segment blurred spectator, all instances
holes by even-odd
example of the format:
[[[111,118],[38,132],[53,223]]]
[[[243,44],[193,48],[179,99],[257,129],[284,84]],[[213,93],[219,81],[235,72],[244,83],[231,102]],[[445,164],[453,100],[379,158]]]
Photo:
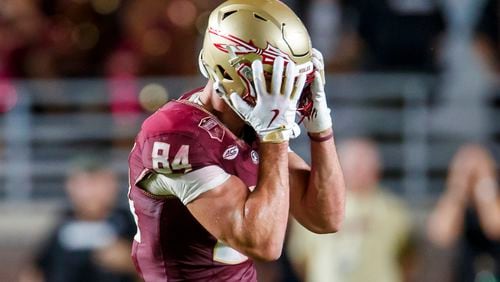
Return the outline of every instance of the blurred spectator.
[[[444,29],[444,23],[441,10],[437,0],[355,0],[346,2],[346,11],[354,14],[351,18],[354,22],[364,46],[364,67],[368,70],[373,71],[435,71],[435,59],[439,43],[440,35]]]
[[[28,62],[30,51],[35,48],[41,48],[41,42],[43,41],[44,29],[46,22],[42,14],[35,1],[25,0],[3,0],[0,6],[0,38],[3,38],[0,42],[0,78],[11,77],[16,77],[23,76],[27,74],[26,66]]]
[[[355,27],[357,16],[349,4],[342,0],[315,0],[311,1],[299,0],[294,1],[286,1],[293,3],[293,7],[303,20],[308,28],[314,47],[323,52],[327,70],[330,72],[340,72],[353,71],[359,68],[361,64],[362,42]]]
[[[433,101],[434,105],[429,116],[431,121],[431,132],[435,137],[451,135],[460,140],[487,140],[491,136],[494,126],[488,100],[495,80],[492,76],[489,66],[490,62],[485,63],[473,48],[481,45],[475,38],[475,29],[482,11],[489,11],[486,5],[489,0],[482,1],[472,0],[443,0],[442,4],[444,8],[447,32],[442,41],[440,64],[442,73]],[[458,123],[462,126],[454,126]],[[468,109],[465,113],[463,109]]]
[[[71,282],[75,281],[112,282],[126,282],[135,280],[135,271],[130,257],[131,241],[135,231],[135,225],[128,210],[118,210],[115,206],[118,189],[117,177],[112,171],[93,161],[83,161],[70,174],[66,183],[66,190],[72,205],[71,210],[67,212],[42,247],[36,258],[33,267],[23,272],[19,281]]]
[[[500,1],[496,0],[487,0],[485,5],[482,8],[481,15],[475,31],[476,36],[475,44],[476,50],[478,53],[491,68],[497,72],[500,71]]]
[[[500,198],[498,194],[498,188],[496,171],[497,167],[490,153],[484,148],[478,145],[466,145],[459,150],[450,164],[446,190],[431,215],[428,226],[428,235],[431,242],[442,248],[458,247],[458,254],[453,272],[455,276],[452,281],[500,281]]]
[[[352,139],[341,145],[339,153],[348,191],[346,206],[346,219],[341,231],[335,234],[317,235],[309,232],[297,224],[292,225],[288,250],[289,256],[299,275],[303,277],[304,281],[339,281],[346,282],[363,281],[382,282],[403,281],[410,257],[410,234],[411,224],[407,209],[403,202],[383,189],[379,185],[381,164],[379,153],[376,147],[371,141],[362,139]]]

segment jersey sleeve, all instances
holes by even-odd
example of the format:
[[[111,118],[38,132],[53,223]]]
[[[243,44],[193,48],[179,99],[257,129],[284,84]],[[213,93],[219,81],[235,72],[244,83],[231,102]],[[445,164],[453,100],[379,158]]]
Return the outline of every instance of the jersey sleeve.
[[[200,195],[224,183],[231,176],[223,170],[216,155],[214,148],[210,148],[210,144],[200,144],[196,136],[180,133],[169,133],[146,139],[142,148],[142,163],[149,173],[145,173],[143,179],[139,179],[142,188],[155,195],[163,195],[161,196],[173,195],[180,199],[184,204],[187,204],[195,199]]]
[[[169,195],[173,195],[178,198],[186,205],[195,199],[203,193],[213,189],[222,184],[231,176],[218,166],[212,165],[184,174],[172,174],[168,175],[162,174],[150,174],[141,184],[152,194],[165,196]]]

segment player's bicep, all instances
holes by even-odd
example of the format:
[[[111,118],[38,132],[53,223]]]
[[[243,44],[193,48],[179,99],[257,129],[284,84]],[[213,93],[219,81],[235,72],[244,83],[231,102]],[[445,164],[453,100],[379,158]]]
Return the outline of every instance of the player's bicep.
[[[230,245],[234,248],[239,249],[239,246],[235,245],[235,237],[239,236],[237,233],[241,228],[244,221],[244,208],[246,200],[249,195],[250,191],[240,178],[231,175],[224,183],[213,189],[202,194],[194,200],[187,204],[187,208],[203,227],[218,239]]]

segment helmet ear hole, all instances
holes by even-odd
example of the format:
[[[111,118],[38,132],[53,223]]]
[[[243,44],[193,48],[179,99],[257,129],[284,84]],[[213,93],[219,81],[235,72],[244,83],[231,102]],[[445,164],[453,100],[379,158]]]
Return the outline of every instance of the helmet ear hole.
[[[221,65],[217,65],[217,69],[222,75],[223,78],[228,80],[233,81],[233,79],[229,74]]]

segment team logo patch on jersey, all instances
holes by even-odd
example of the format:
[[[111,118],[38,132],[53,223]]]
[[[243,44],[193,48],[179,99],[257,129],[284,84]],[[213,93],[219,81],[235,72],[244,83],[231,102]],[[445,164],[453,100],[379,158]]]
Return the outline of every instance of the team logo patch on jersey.
[[[258,153],[254,150],[252,150],[251,153],[251,158],[254,164],[258,164],[259,162],[259,157]]]
[[[239,152],[239,148],[235,145],[231,145],[233,146],[228,147],[223,154],[223,158],[227,160],[232,160],[236,158]]]
[[[212,139],[216,139],[220,142],[222,142],[225,132],[223,128],[221,126],[214,118],[210,117],[205,117],[200,121],[199,126],[201,128],[205,130],[209,134]]]

